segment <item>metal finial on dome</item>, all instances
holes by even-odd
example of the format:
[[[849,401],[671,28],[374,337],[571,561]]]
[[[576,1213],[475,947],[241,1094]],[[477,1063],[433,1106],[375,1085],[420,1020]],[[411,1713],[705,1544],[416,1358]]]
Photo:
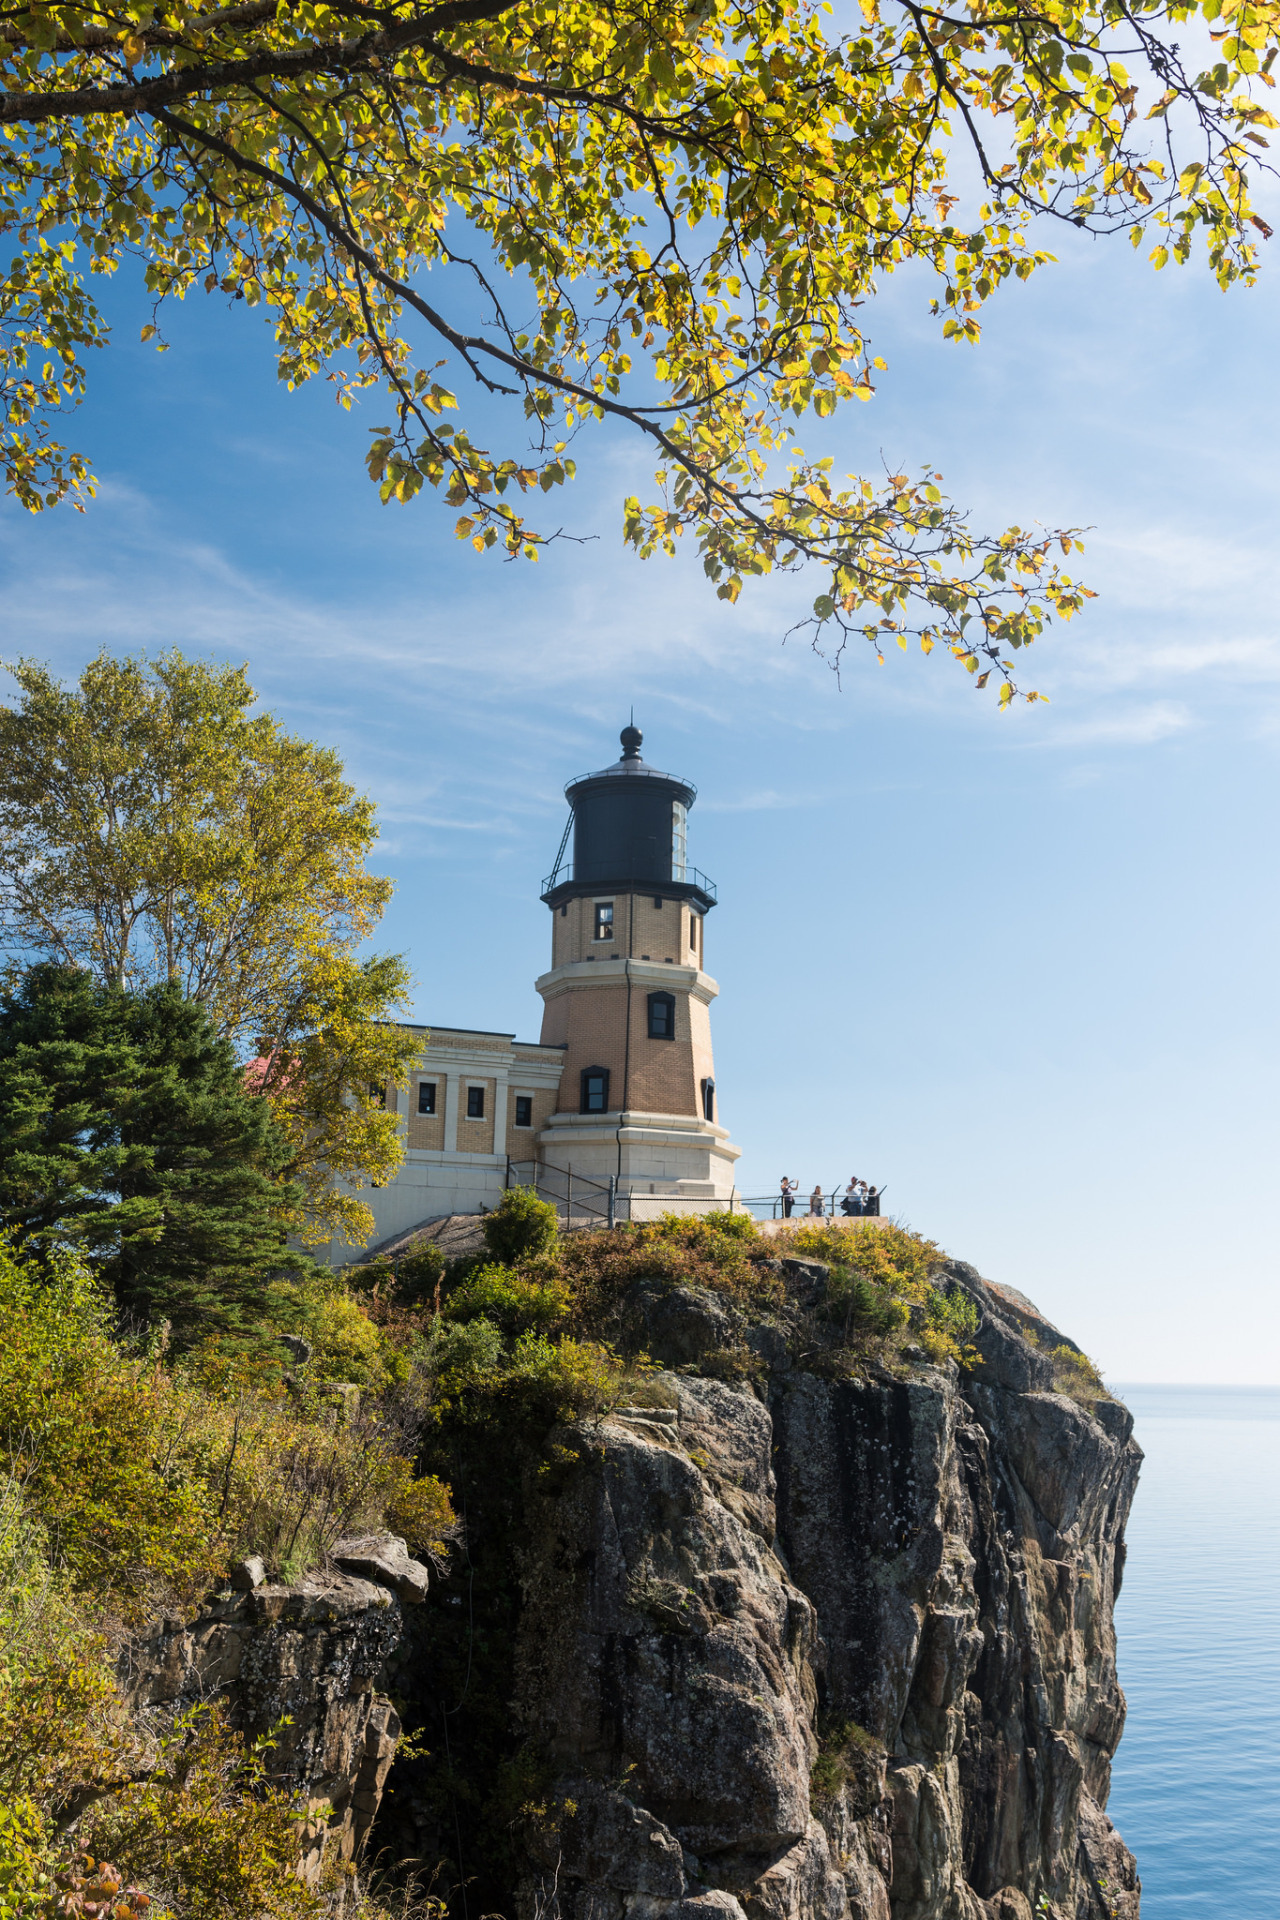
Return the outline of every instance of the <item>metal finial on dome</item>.
[[[624,750],[622,758],[630,760],[640,758],[640,750],[643,740],[643,733],[632,723],[625,727],[620,734],[620,741]]]

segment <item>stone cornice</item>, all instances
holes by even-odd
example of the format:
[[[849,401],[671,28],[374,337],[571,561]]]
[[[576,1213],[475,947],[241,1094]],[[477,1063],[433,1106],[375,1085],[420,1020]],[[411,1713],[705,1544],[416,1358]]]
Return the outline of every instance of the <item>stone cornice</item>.
[[[619,958],[571,962],[555,968],[537,978],[535,988],[545,1000],[583,987],[622,986],[629,980],[645,990],[683,991],[707,1005],[719,994],[716,980],[695,967],[668,963]]]

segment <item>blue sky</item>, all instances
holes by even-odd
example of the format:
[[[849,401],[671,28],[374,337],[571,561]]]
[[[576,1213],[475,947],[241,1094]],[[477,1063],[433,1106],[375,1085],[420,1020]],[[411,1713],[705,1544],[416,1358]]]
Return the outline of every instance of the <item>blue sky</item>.
[[[646,485],[649,458],[612,430],[580,448],[580,477],[556,508],[587,545],[560,545],[534,568],[475,556],[433,499],[382,509],[360,463],[380,403],[342,415],[321,387],[291,396],[276,384],[268,332],[256,315],[197,298],[168,318],[169,354],[134,345],[147,310],[125,275],[109,291],[118,334],[77,424],[103,482],[88,515],[0,513],[4,653],[41,657],[69,676],[98,649],[179,647],[248,663],[263,700],[297,730],[336,745],[383,820],[378,862],[398,883],[383,942],[411,955],[418,1018],[537,1034],[549,931],[537,891],[561,836],[564,781],[611,759],[632,702],[651,762],[697,781],[689,853],[721,888],[707,936],[722,1113],[741,1147],[744,1190],[862,1175],[887,1184],[886,1206],[989,1275],[1027,1291],[1119,1380],[1280,1381],[1276,1232],[1276,793],[1280,759],[1280,628],[1275,589],[1277,491],[1276,283],[1222,296],[1201,269],[1155,275],[1128,247],[1053,233],[1061,263],[996,299],[978,351],[942,343],[922,282],[903,279],[877,301],[868,328],[890,368],[872,405],[847,408],[825,437],[837,467],[934,463],[977,521],[1091,525],[1082,573],[1101,595],[1084,618],[1036,645],[1026,675],[1052,702],[1000,715],[944,657],[850,658],[841,680],[785,631],[813,597],[813,581],[772,582],[725,609],[689,562],[634,561],[619,540],[621,496]]]

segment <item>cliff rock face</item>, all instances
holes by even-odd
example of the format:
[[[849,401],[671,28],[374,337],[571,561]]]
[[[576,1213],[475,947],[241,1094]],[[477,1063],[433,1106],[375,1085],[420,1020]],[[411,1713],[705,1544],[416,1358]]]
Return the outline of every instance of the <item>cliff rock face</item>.
[[[687,1290],[642,1306],[650,1349],[686,1371],[667,1375],[675,1408],[621,1411],[577,1436],[580,1464],[552,1493],[529,1487],[513,1713],[523,1737],[547,1762],[562,1817],[531,1846],[521,1893],[526,1915],[612,1920],[1027,1920],[1042,1901],[1056,1920],[1137,1920],[1139,1891],[1133,1860],[1105,1816],[1110,1762],[1124,1722],[1111,1616],[1140,1456],[1125,1408],[1104,1398],[1087,1407],[1053,1390],[1053,1364],[1024,1334],[1045,1327],[1028,1303],[957,1265],[947,1275],[980,1306],[980,1369],[919,1366],[907,1377],[824,1378],[787,1359],[788,1344],[775,1328],[745,1333],[768,1366],[768,1389],[696,1377],[699,1349],[725,1349],[724,1307]],[[798,1288],[821,1286],[820,1271],[792,1274]]]
[[[402,1602],[423,1598],[428,1571],[408,1557],[401,1539],[383,1536],[338,1547],[331,1568],[317,1570],[296,1586],[266,1585],[217,1600],[195,1620],[168,1617],[129,1644],[123,1664],[123,1688],[136,1714],[161,1722],[204,1699],[225,1698],[235,1725],[252,1736],[275,1732],[271,1769],[274,1777],[297,1793],[313,1816],[302,1832],[301,1872],[314,1881],[324,1861],[349,1861],[359,1855],[379,1805],[401,1729],[395,1709],[379,1688],[387,1662],[403,1638]],[[342,1570],[344,1562],[370,1574],[366,1579]]]

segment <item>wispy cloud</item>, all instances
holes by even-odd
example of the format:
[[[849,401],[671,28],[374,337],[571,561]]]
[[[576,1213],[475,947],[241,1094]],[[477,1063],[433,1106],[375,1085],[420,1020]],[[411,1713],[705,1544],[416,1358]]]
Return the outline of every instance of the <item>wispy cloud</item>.
[[[1185,731],[1193,724],[1191,713],[1184,707],[1170,701],[1160,701],[1119,712],[1100,711],[1086,718],[1053,727],[1044,737],[1042,745],[1055,748],[1077,748],[1083,746],[1147,746]]]

